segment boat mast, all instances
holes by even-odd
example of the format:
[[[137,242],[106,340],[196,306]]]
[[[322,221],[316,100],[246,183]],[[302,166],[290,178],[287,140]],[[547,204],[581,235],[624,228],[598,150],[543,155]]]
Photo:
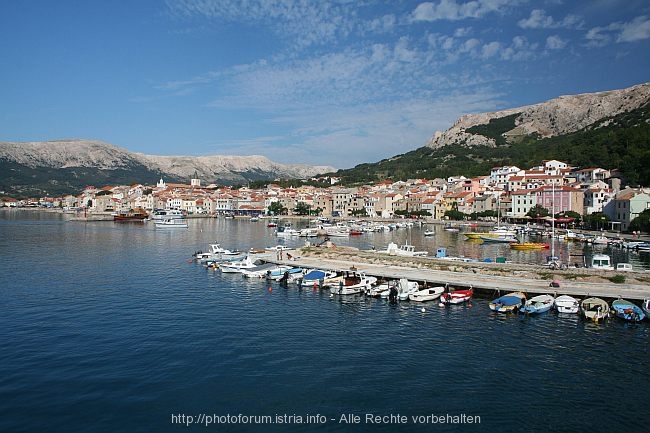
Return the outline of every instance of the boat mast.
[[[555,216],[554,218],[555,212],[555,195],[554,180],[552,183],[552,197],[551,201],[552,207],[552,213],[551,217],[552,227],[551,253],[551,256],[554,258],[551,260],[555,260]]]

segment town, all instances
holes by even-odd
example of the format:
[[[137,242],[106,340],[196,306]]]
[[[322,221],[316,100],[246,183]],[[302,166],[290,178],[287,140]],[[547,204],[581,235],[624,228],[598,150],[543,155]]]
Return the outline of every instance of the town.
[[[151,212],[157,209],[177,209],[188,215],[221,216],[256,216],[306,215],[341,218],[350,217],[391,218],[409,216],[435,220],[492,217],[522,223],[552,215],[562,221],[582,220],[591,224],[591,229],[629,232],[636,228],[633,222],[642,212],[650,208],[650,188],[623,186],[617,171],[600,168],[576,168],[557,160],[542,161],[540,166],[524,169],[514,166],[494,167],[489,174],[472,178],[453,176],[446,179],[411,179],[404,181],[383,180],[370,185],[354,187],[341,187],[337,177],[323,177],[311,180],[328,181],[329,187],[312,186],[302,181],[300,186],[287,187],[271,182],[261,189],[224,187],[215,184],[203,185],[197,174],[187,184],[167,183],[162,179],[155,185],[106,186],[100,187],[88,186],[80,194],[24,200],[0,197],[0,207],[36,207],[57,208],[67,211],[84,212],[86,218],[140,209]]]

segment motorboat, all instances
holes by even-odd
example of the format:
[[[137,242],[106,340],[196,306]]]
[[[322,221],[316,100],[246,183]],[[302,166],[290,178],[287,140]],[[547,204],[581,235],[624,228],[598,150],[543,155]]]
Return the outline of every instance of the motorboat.
[[[483,242],[488,243],[516,243],[517,239],[515,236],[506,234],[502,235],[494,235],[488,234],[490,235],[480,235],[479,237]]]
[[[437,300],[442,294],[445,290],[445,286],[435,286],[437,287],[426,288],[410,293],[408,297],[409,300],[417,302],[424,302]]]
[[[520,308],[526,303],[526,297],[524,293],[520,292],[513,292],[502,296],[495,299],[489,303],[489,308],[493,311],[504,313],[516,312]]]
[[[411,257],[424,257],[428,256],[428,251],[416,251],[414,245],[406,244],[398,246],[395,242],[390,242],[388,245],[386,250],[381,250],[376,252],[392,255]]]
[[[169,229],[184,228],[188,228],[188,223],[183,219],[179,219],[176,218],[172,219],[154,219],[155,228],[160,229]]]
[[[600,298],[594,297],[589,298],[585,299],[581,302],[581,309],[583,316],[587,319],[597,322],[604,320],[609,314],[610,308],[606,301]]]
[[[639,322],[643,320],[646,316],[646,315],[642,308],[638,306],[632,302],[624,299],[617,299],[612,302],[611,309],[616,317],[628,321],[635,322]]]
[[[177,209],[155,209],[151,217],[154,221],[158,220],[175,219],[185,219],[185,214],[181,210]]]
[[[331,295],[349,295],[367,292],[376,283],[377,278],[373,276],[367,276],[364,272],[353,269],[342,271],[342,275],[337,284],[329,283]]]
[[[277,227],[276,234],[276,236],[281,237],[289,237],[298,236],[300,235],[300,231],[290,226],[292,225],[284,225],[286,226]]]
[[[552,307],[554,305],[555,299],[553,296],[546,294],[541,294],[533,297],[527,300],[523,306],[519,308],[519,313],[524,314],[540,314],[549,311]]]
[[[220,268],[223,273],[241,273],[241,271],[247,269],[251,269],[257,266],[248,255],[244,259],[232,262],[225,263],[220,265]]]
[[[440,305],[443,306],[460,304],[469,301],[473,296],[473,288],[456,290],[450,290],[446,286],[446,291],[441,294],[440,299]]]
[[[233,250],[222,248],[219,243],[212,243],[214,244],[209,244],[207,252],[198,251],[194,254],[194,258],[200,261],[216,260],[220,260],[224,258],[224,256],[237,256],[241,254],[241,252],[237,250]]]
[[[575,314],[579,313],[580,307],[579,300],[571,296],[567,295],[560,295],[555,300],[555,308],[558,313]]]

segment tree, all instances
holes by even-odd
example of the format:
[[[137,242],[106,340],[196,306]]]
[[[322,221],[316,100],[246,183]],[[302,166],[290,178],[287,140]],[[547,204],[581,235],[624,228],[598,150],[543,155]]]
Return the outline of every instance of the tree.
[[[592,213],[584,216],[583,221],[583,228],[590,230],[600,230],[606,228],[609,217],[602,213]]]
[[[272,202],[268,207],[268,213],[274,215],[286,215],[287,211],[287,208],[283,206],[280,202]]]
[[[630,231],[635,231],[650,232],[650,209],[646,209],[638,215],[635,219],[631,221],[629,228]]]
[[[467,217],[464,213],[454,209],[451,210],[447,210],[444,215],[446,217],[450,219],[451,220],[463,220]]]
[[[295,208],[294,209],[294,213],[298,215],[309,215],[311,212],[311,206],[303,202],[298,202]]]
[[[528,216],[532,218],[542,218],[546,217],[550,215],[550,212],[545,208],[540,205],[534,205],[526,214],[526,216]]]

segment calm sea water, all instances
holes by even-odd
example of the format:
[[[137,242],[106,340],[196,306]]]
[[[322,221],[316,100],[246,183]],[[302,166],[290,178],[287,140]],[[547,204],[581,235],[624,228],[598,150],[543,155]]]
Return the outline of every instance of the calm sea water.
[[[433,305],[393,304],[363,297],[331,298],[324,292],[291,288],[207,270],[188,260],[191,254],[218,239],[225,247],[265,247],[278,242],[265,224],[224,220],[191,220],[188,231],[157,231],[147,224],[84,223],[66,222],[61,215],[13,211],[0,212],[0,385],[0,432],[172,432],[321,431],[380,432],[397,431],[602,432],[646,429],[648,413],[647,398],[649,324],[629,325],[614,320],[599,326],[569,316],[511,317],[490,313],[487,299],[477,299],[469,306],[445,309]],[[341,241],[363,246],[386,244],[397,232]],[[431,422],[460,420],[480,416],[480,424]],[[416,424],[412,417],[428,417],[429,424]],[[412,232],[412,242],[432,242]],[[380,416],[381,423],[368,423],[367,415]],[[358,415],[359,423],[347,423]]]

